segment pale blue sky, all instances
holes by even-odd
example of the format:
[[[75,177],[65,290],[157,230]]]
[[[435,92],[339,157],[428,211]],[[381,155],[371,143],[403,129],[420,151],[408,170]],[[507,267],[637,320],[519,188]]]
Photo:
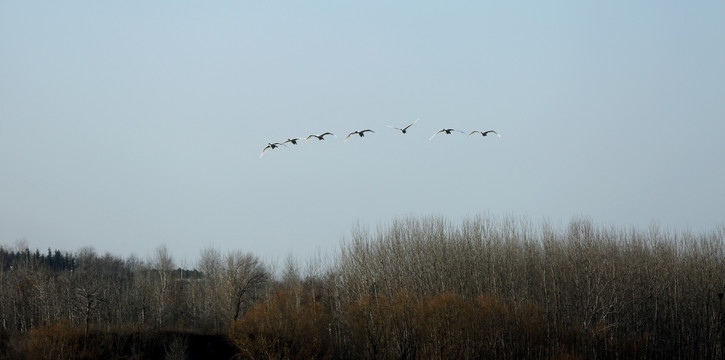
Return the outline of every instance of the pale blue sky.
[[[455,221],[478,214],[522,217],[561,224],[582,215],[603,226],[647,228],[654,222],[665,228],[710,231],[725,221],[725,1],[511,2],[375,2],[122,1],[0,1],[0,244],[10,245],[24,237],[33,248],[75,251],[84,246],[123,257],[133,253],[143,258],[165,243],[178,261],[193,264],[202,248],[212,245],[224,251],[242,249],[266,258],[283,258],[290,252],[305,258],[318,248],[333,252],[355,223],[376,227],[400,216],[442,215]],[[267,143],[327,131],[339,137],[269,150],[261,160],[258,155]],[[470,137],[458,134],[427,139],[443,126],[467,131],[497,129],[504,137]],[[346,133],[367,128],[377,132],[343,142]],[[403,126],[419,118],[406,136],[385,125]]]

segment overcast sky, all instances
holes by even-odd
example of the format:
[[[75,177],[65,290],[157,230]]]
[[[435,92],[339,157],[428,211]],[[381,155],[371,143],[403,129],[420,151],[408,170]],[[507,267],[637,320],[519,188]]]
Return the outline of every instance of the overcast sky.
[[[587,217],[601,226],[678,229],[708,232],[725,223],[725,1],[430,2],[426,1],[0,1],[0,244],[10,248],[18,239],[26,239],[32,249],[74,251],[87,246],[122,257],[134,254],[144,259],[165,243],[176,260],[193,266],[202,248],[249,251],[266,259],[336,250],[356,223],[373,228],[404,216],[445,216],[454,223],[477,214],[565,224],[574,217]],[[305,141],[260,153],[267,143],[331,131],[338,137]],[[495,129],[502,137],[467,136],[469,131]],[[369,128],[376,132],[342,141],[349,132]],[[428,139],[440,128],[466,131]],[[420,119],[406,134],[387,127],[405,125]]]

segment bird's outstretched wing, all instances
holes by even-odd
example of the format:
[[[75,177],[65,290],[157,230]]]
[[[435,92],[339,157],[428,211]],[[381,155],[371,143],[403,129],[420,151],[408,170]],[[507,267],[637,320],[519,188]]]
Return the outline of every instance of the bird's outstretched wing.
[[[401,130],[407,130],[409,128],[419,120],[420,119],[416,119],[416,120],[408,125]]]
[[[493,130],[489,130],[481,134],[485,135],[484,136],[489,133],[493,133],[497,135],[500,139],[501,137],[501,135],[495,131]]]
[[[347,135],[344,140],[345,141],[353,135],[359,133],[356,131],[354,132],[352,132]]]
[[[319,137],[319,136],[314,134],[310,134],[309,136],[305,138],[305,140],[309,140],[311,138],[315,137]]]
[[[469,137],[475,133],[481,133],[480,131],[476,130],[472,131],[471,131],[468,136],[469,136]]]
[[[432,135],[429,139],[429,141],[433,139],[437,134],[445,131],[445,129],[442,129],[438,131]]]
[[[272,144],[265,146],[260,155],[260,158],[262,158],[262,157],[266,151],[267,150],[273,147],[270,145]]]

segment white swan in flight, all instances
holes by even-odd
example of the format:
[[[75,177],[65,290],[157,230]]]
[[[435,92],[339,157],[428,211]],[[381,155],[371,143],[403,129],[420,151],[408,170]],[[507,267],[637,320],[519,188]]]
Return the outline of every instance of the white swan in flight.
[[[370,132],[375,133],[373,130],[369,129],[364,129],[366,130],[356,131],[352,132],[348,134],[344,140],[347,141],[347,139],[356,134],[360,136],[360,137],[364,137],[364,133],[366,132]]]
[[[434,135],[430,137],[429,140],[431,140],[438,134],[443,132],[447,134],[450,134],[455,131],[456,132],[464,133],[465,132],[458,130],[449,128],[445,128],[443,129],[442,129],[433,134]]]
[[[416,119],[415,121],[406,126],[402,128],[400,128],[388,125],[388,127],[399,130],[404,134],[408,133],[407,132],[408,127],[409,128],[416,123],[419,119]]]

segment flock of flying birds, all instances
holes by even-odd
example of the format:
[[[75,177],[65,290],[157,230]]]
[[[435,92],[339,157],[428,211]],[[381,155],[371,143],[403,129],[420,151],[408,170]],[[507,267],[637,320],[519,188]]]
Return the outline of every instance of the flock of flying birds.
[[[297,145],[301,138],[290,138],[285,141],[281,142],[268,143],[263,149],[260,155],[260,159],[264,155],[267,150],[275,149],[281,146],[286,146],[287,143]],[[350,132],[343,141],[347,141],[351,137],[357,135],[360,137],[364,137],[366,132],[376,133],[374,130],[368,129]],[[432,140],[437,135],[441,133],[452,135],[453,132],[466,133],[462,131],[450,128],[443,128],[432,135],[428,140]],[[325,139],[325,136],[330,136],[337,137],[336,135],[330,132],[326,132],[321,134],[311,134],[304,139],[306,141],[316,137],[320,141]],[[484,131],[474,130],[468,134],[469,137],[477,133],[484,137],[490,134],[494,134],[501,138],[500,134],[493,130],[488,130]],[[388,127],[401,131],[403,135],[406,134],[409,128],[415,124],[419,119],[402,128],[388,125]]]

